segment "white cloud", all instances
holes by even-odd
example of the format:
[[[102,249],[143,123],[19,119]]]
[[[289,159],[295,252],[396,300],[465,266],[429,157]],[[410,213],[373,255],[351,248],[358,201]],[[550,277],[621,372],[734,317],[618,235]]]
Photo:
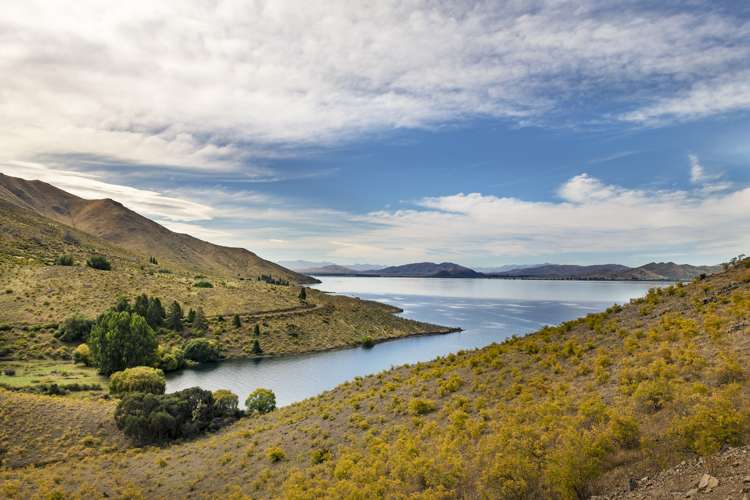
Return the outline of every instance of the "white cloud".
[[[704,169],[700,163],[698,157],[694,154],[689,155],[690,166],[691,164],[690,177],[692,184],[698,184],[702,182],[705,178],[705,174]]]
[[[281,259],[308,257],[346,263],[373,259],[388,264],[427,260],[453,260],[467,264],[524,260],[558,260],[561,255],[579,255],[582,261],[609,260],[611,256],[637,256],[636,261],[662,256],[681,256],[694,262],[713,262],[750,249],[750,188],[738,189],[724,185],[717,175],[707,173],[697,157],[690,157],[692,190],[662,190],[632,189],[610,184],[585,173],[572,177],[558,188],[559,201],[534,201],[475,193],[464,193],[419,199],[412,208],[357,214],[331,209],[311,207],[289,200],[251,191],[231,192],[218,188],[172,190],[168,192],[138,189],[99,181],[96,176],[51,169],[39,164],[0,165],[0,169],[11,175],[45,180],[84,197],[111,197],[177,231],[187,233],[216,243],[247,248],[266,257]]]
[[[42,180],[85,199],[95,199],[110,198],[123,203],[128,207],[146,216],[160,220],[179,222],[208,220],[217,216],[217,211],[208,204],[197,203],[178,197],[166,195],[157,191],[140,189],[123,185],[100,181],[96,175],[63,170],[37,163],[15,162],[0,163],[0,169],[4,174],[31,180]]]
[[[12,0],[3,4],[0,94],[0,132],[5,160],[32,160],[38,155],[94,155],[115,161],[205,169],[243,169],[258,154],[274,154],[279,143],[307,144],[336,141],[374,130],[426,126],[477,115],[499,116],[526,123],[580,109],[565,110],[566,102],[588,102],[580,97],[607,93],[638,109],[624,117],[629,121],[648,122],[664,117],[696,116],[748,107],[747,68],[750,59],[749,24],[710,8],[696,8],[682,12],[657,10],[634,2],[609,3],[560,1],[459,3],[418,0],[385,0],[376,2],[272,0],[249,3],[243,0],[164,2],[136,0],[114,4],[87,0],[63,3],[28,0]],[[653,88],[660,100],[643,107],[645,87]]]
[[[648,124],[658,124],[678,120],[686,120],[695,119],[727,112],[742,111],[750,110],[750,71],[740,71],[735,73],[697,82],[688,89],[659,99],[652,103],[623,115],[623,120]]]

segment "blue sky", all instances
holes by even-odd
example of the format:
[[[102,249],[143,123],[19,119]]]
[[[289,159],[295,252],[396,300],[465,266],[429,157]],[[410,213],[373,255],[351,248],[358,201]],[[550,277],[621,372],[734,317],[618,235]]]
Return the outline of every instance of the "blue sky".
[[[641,264],[654,259],[711,264],[748,250],[750,246],[750,8],[737,2],[608,2],[428,2],[279,2],[184,2],[178,6],[136,2],[114,7],[84,1],[65,7],[42,2],[10,2],[1,19],[5,50],[0,54],[1,172],[28,178],[40,178],[87,198],[112,197],[174,229],[222,244],[246,247],[268,258],[392,264],[426,260],[449,260],[476,266],[540,262]]]

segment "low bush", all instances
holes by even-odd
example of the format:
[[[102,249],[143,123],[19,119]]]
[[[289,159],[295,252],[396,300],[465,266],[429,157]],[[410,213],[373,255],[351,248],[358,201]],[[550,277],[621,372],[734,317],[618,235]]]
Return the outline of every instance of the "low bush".
[[[88,345],[84,343],[79,345],[73,352],[73,360],[75,364],[80,363],[86,366],[91,366],[92,361],[91,358],[91,353],[90,349]]]
[[[105,256],[97,255],[90,257],[87,261],[87,266],[99,270],[111,270],[111,263]]]
[[[214,341],[204,338],[196,338],[188,341],[185,345],[183,350],[185,358],[197,362],[213,362],[219,360],[221,357],[218,347]]]
[[[176,371],[185,367],[186,363],[183,350],[178,347],[174,347],[170,349],[160,345],[157,350],[157,367],[165,372]]]
[[[74,261],[73,257],[69,255],[64,254],[58,256],[55,261],[55,265],[64,266],[72,266],[74,265]]]
[[[213,288],[213,284],[207,281],[199,281],[195,283],[194,282],[194,287],[201,288]]]
[[[276,463],[285,460],[286,458],[285,452],[279,447],[272,447],[268,449],[267,448],[266,453],[269,459],[272,463]]]
[[[414,415],[422,415],[430,413],[435,411],[436,407],[435,402],[430,400],[416,398],[409,401],[409,412]]]
[[[164,394],[166,385],[164,373],[162,370],[145,366],[140,366],[129,368],[122,371],[113,373],[110,379],[110,393],[114,395],[120,396],[128,393],[139,392],[155,394]]]
[[[192,437],[204,432],[216,430],[236,420],[223,415],[216,405],[212,393],[197,386],[171,394],[161,395],[137,392],[125,395],[120,401],[115,412],[115,423],[128,437],[141,444]]]
[[[635,401],[638,408],[642,411],[649,413],[653,413],[659,411],[668,402],[672,400],[672,392],[668,382],[664,380],[646,380],[640,382],[633,395]]]
[[[273,411],[276,407],[276,400],[275,395],[270,389],[258,388],[249,395],[245,402],[248,413],[253,414],[264,414]]]
[[[54,335],[55,337],[64,342],[77,342],[86,341],[88,337],[94,322],[80,315],[76,314],[65,319],[59,326]]]

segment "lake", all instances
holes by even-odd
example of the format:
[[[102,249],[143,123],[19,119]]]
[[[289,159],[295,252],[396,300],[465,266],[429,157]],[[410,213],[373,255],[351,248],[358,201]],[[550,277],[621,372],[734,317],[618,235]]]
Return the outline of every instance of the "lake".
[[[313,287],[321,290],[384,302],[402,308],[405,317],[441,325],[462,327],[465,331],[453,334],[411,337],[378,344],[369,349],[359,347],[290,357],[252,360],[232,360],[167,375],[167,393],[194,386],[212,390],[223,388],[238,394],[242,402],[257,386],[274,390],[280,407],[318,394],[352,378],[376,373],[394,366],[430,360],[456,351],[482,347],[517,334],[529,333],[547,325],[555,324],[605,309],[615,303],[626,303],[632,298],[644,295],[649,288],[665,283],[632,282],[464,279],[337,277],[318,277],[323,282]]]

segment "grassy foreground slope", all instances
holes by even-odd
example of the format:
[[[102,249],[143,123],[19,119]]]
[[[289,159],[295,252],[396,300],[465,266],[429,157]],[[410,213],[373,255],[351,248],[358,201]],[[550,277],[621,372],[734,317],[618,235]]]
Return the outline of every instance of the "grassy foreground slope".
[[[750,283],[750,260],[729,271],[688,285],[651,292],[645,299],[476,351],[458,353],[426,363],[401,367],[344,384],[319,396],[259,417],[247,418],[214,435],[162,449],[98,454],[72,463],[57,463],[38,468],[6,470],[0,476],[7,496],[21,498],[52,495],[158,497],[309,498],[575,498],[622,489],[630,477],[639,477],[697,454],[710,455],[727,446],[745,444],[750,436]]]
[[[211,337],[217,340],[225,355],[232,357],[248,356],[254,324],[260,321],[263,334],[260,341],[266,355],[297,353],[356,345],[368,337],[376,341],[407,335],[450,330],[393,316],[398,310],[390,306],[343,297],[335,297],[310,290],[304,304],[298,297],[300,287],[271,284],[258,280],[256,275],[233,277],[210,274],[198,274],[182,267],[149,262],[148,256],[130,252],[101,239],[0,199],[0,359],[68,359],[74,346],[59,341],[53,336],[57,323],[76,312],[92,319],[113,305],[119,296],[132,298],[141,293],[159,297],[166,306],[173,301],[179,302],[184,310],[202,308],[209,317]],[[92,269],[84,264],[91,255],[106,255],[113,268],[109,271]],[[75,266],[54,265],[60,255],[71,256]],[[232,328],[229,321],[235,313],[244,320],[242,328]],[[159,341],[171,345],[186,340],[179,335]],[[197,288],[195,282],[210,282],[213,288]]]

